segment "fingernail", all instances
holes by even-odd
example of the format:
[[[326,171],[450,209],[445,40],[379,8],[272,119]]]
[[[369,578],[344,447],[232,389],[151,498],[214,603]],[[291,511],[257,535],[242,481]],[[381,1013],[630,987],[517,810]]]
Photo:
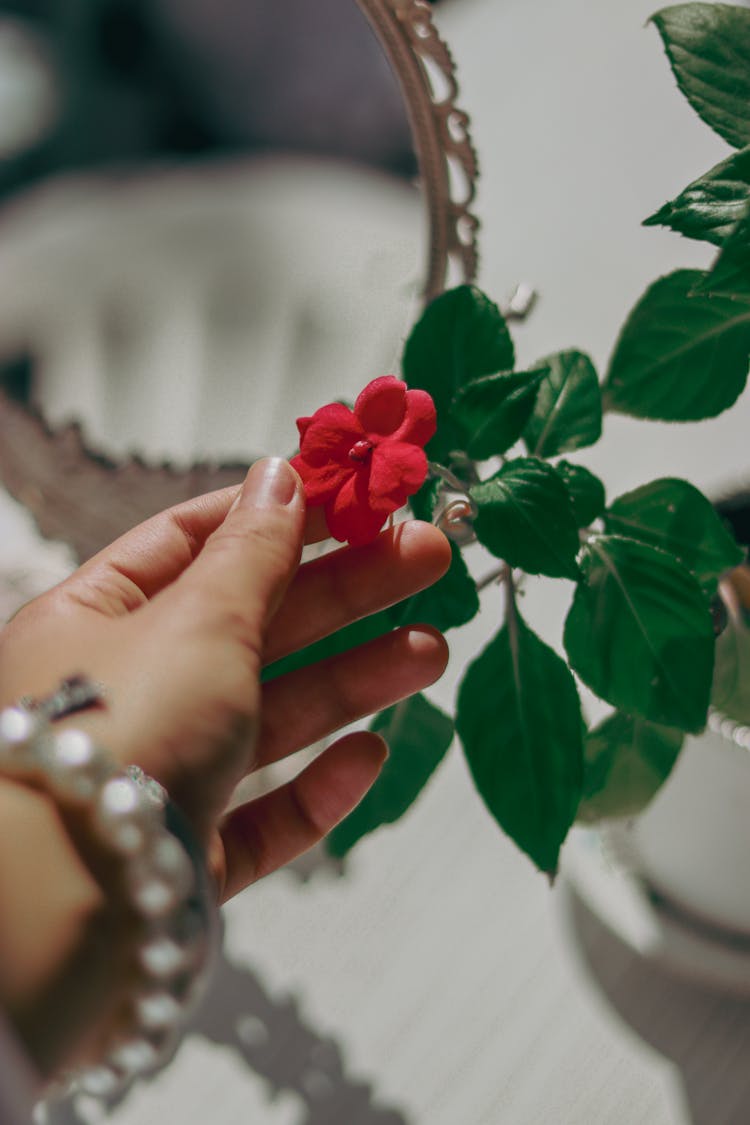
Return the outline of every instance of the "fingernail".
[[[380,756],[380,765],[381,769],[390,756],[390,749],[387,742],[382,736],[378,736],[381,744],[379,748]]]
[[[247,476],[239,498],[240,505],[258,508],[268,508],[288,505],[296,495],[298,484],[298,477],[287,461],[277,456],[257,461],[251,468]]]

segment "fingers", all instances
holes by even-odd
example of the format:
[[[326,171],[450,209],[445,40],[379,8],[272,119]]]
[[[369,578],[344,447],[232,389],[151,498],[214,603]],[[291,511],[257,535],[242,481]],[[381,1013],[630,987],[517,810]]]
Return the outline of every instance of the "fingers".
[[[117,616],[133,611],[175,581],[199,555],[209,537],[221,526],[241,490],[241,483],[233,486],[196,497],[159,513],[128,532],[82,565],[60,587],[91,608],[111,616]],[[307,514],[304,539],[308,543],[318,542],[328,537],[323,508],[312,508]]]
[[[284,865],[317,843],[357,805],[376,779],[387,756],[386,745],[380,737],[370,732],[361,732],[346,736],[329,748],[291,782],[257,800],[234,810],[227,818],[221,830],[226,870],[222,901],[230,898],[252,882]]]
[[[382,533],[372,544],[355,549],[343,548],[307,563],[300,568],[274,620],[266,645],[264,660],[270,663],[331,633],[351,622],[402,600],[435,582],[447,570],[451,560],[450,546],[444,535],[431,525],[410,520]]]
[[[324,736],[356,718],[389,705],[431,683],[443,672],[447,658],[447,645],[439,633],[424,627],[400,629],[352,652],[281,678],[266,686],[264,696],[265,719],[261,736],[260,765],[268,764]],[[224,899],[229,898],[257,879],[282,866],[320,841],[362,798],[378,776],[387,752],[381,739],[368,731],[342,737],[288,784],[231,812],[222,826],[223,858],[220,866],[225,875]]]
[[[107,615],[118,616],[136,609],[176,579],[195,559],[212,533],[221,525],[240,490],[240,485],[203,495],[159,513],[127,533],[79,567],[61,586],[62,590]]]
[[[196,560],[162,597],[162,608],[200,618],[203,623],[214,623],[226,636],[232,636],[260,658],[264,628],[277,609],[298,565],[304,538],[305,504],[301,481],[289,464],[281,458],[269,458],[258,462],[250,469],[242,488],[221,525],[208,540]]]
[[[325,515],[323,507],[307,507],[305,538],[305,544],[317,543],[330,538],[330,533],[327,526]]]
[[[352,651],[279,678],[265,685],[263,692],[262,723],[257,750],[257,766],[264,766],[315,742],[348,724],[391,705],[431,684],[443,674],[448,658],[448,647],[442,635],[426,626],[399,629]]]

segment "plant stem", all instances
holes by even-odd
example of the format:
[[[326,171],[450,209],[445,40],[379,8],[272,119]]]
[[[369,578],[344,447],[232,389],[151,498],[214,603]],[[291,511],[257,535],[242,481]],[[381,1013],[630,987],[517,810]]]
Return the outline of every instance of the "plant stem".
[[[442,482],[437,490],[432,518],[433,524],[438,527],[453,541],[461,546],[474,540],[473,521],[478,513],[478,508],[469,491],[470,486],[463,482],[453,471],[438,463],[429,461],[428,470],[432,478]],[[447,499],[451,493],[458,493],[458,498]]]
[[[516,589],[511,568],[506,563],[506,573],[504,577],[505,589],[505,593],[506,613],[514,617],[517,615],[515,596]]]
[[[503,563],[498,567],[491,571],[476,583],[477,592],[480,592],[495,582],[501,583],[506,577],[506,573],[509,569],[507,564]]]
[[[508,567],[504,583],[505,587],[505,623],[508,629],[509,643],[514,669],[515,684],[520,685],[520,678],[518,666],[518,639],[519,625],[515,594],[515,585],[511,568]]]
[[[481,592],[494,583],[500,585],[510,580],[512,583],[515,594],[520,591],[527,575],[521,571],[514,578],[512,568],[506,563],[502,563],[501,565],[490,572],[476,582],[477,591]]]
[[[453,490],[468,496],[466,485],[450,470],[444,466],[436,462],[428,461],[428,470],[431,476],[444,482]]]

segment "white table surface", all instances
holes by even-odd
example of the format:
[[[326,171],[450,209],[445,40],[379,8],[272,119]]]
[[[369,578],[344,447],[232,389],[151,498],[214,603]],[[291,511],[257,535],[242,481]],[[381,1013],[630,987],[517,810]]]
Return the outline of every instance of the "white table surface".
[[[55,1124],[105,1120],[121,1125],[205,1125],[676,1125],[742,1125],[750,1120],[750,1004],[675,978],[640,961],[559,887],[553,892],[489,820],[456,747],[411,813],[356,848],[343,877],[318,869],[305,885],[295,873],[276,874],[226,907],[226,957],[215,990],[171,1068],[106,1113],[87,1101],[54,1114]],[[482,285],[500,298],[521,278],[536,284],[543,296],[528,323],[516,331],[521,363],[562,347],[580,346],[602,366],[626,312],[650,280],[676,266],[706,264],[707,250],[668,233],[640,228],[639,221],[728,151],[698,120],[675,89],[655,31],[643,27],[652,5],[644,0],[454,0],[436,12],[460,66],[464,106],[471,112],[482,168]],[[668,470],[714,491],[747,473],[748,396],[731,414],[699,427],[648,426],[608,419],[602,450],[581,459],[604,476],[611,493]],[[451,671],[431,694],[450,707],[458,671],[486,637],[486,616],[454,638]],[[553,644],[559,639],[560,595],[534,588],[525,602],[529,619]],[[2,526],[17,528],[17,512],[0,506]],[[65,566],[57,554],[48,566]]]

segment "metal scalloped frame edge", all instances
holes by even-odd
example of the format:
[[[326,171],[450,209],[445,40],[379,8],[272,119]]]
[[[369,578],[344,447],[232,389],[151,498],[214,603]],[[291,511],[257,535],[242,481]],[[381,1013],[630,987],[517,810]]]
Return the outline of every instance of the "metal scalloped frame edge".
[[[12,401],[0,390],[0,479],[5,489],[31,513],[42,536],[67,542],[80,562],[85,560],[126,531],[155,513],[206,492],[239,484],[247,469],[247,463],[199,461],[184,469],[171,466],[167,460],[155,466],[135,455],[118,462],[90,448],[79,422],[54,429],[36,409]]]
[[[411,125],[427,207],[429,226],[428,266],[423,296],[428,302],[444,290],[451,262],[455,262],[464,281],[468,283],[475,279],[478,267],[477,233],[480,222],[471,209],[475,198],[479,163],[471,139],[468,115],[457,106],[459,90],[455,64],[448,46],[439,35],[427,0],[356,0],[379,39],[400,83]],[[452,163],[461,171],[466,189],[463,200],[453,199]],[[441,99],[430,74],[431,64],[439,71],[448,92]]]

